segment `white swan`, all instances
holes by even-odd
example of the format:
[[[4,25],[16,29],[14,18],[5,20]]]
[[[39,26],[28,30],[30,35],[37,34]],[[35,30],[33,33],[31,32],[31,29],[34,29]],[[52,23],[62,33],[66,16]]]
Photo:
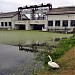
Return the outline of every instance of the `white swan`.
[[[48,55],[48,56],[50,60],[48,63],[49,66],[53,68],[59,68],[59,65],[57,63],[53,62],[52,63],[52,59],[50,55]]]

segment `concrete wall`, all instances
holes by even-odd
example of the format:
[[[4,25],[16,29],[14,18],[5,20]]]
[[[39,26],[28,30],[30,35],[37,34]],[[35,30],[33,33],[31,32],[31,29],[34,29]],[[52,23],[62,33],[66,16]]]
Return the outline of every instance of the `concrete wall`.
[[[22,21],[15,21],[15,26],[18,25],[23,25],[21,24],[25,25],[27,31],[28,30],[32,30],[33,29],[31,25],[32,24],[39,24],[37,25],[44,24],[44,25],[48,22],[45,20],[24,20]],[[46,26],[45,25],[45,27],[46,27]],[[16,26],[16,28],[17,28],[17,27]]]
[[[62,15],[48,15],[48,20],[70,20],[75,19],[75,14],[66,14]]]
[[[11,22],[11,18],[0,18],[0,28],[9,28],[9,27],[8,23]],[[1,26],[1,22],[3,22],[4,24],[4,26]],[[5,26],[5,21],[6,23],[7,21],[7,26]]]
[[[8,24],[10,21],[12,25],[11,28],[14,29],[15,29],[15,24],[14,24],[16,19],[17,21],[18,19],[18,15],[13,16],[15,17],[9,18],[0,18],[0,28],[9,28],[10,26]],[[4,22],[4,26],[1,26],[1,22]],[[5,26],[5,22],[7,22],[7,26]]]
[[[46,22],[46,20],[30,20],[30,24],[45,24]]]
[[[16,16],[12,17],[12,29],[15,29],[15,21],[18,20],[18,15],[14,15]]]
[[[49,28],[53,28],[56,29],[54,28],[60,29],[64,29],[66,27],[63,27],[63,20],[68,20],[68,27],[66,28],[72,28],[74,27],[70,26],[71,20],[75,20],[75,14],[64,14],[62,15],[48,15],[46,16],[46,20],[27,20],[19,21],[15,21],[15,23],[13,24],[17,25],[15,24],[20,25],[21,24],[25,25],[27,31],[28,30],[32,30],[33,29],[31,25],[34,24],[39,24],[37,25],[44,24],[45,25],[45,29]],[[60,20],[60,26],[55,26],[55,22],[56,20]],[[53,21],[53,26],[48,26],[48,21]],[[17,27],[16,26],[16,28],[17,28]]]
[[[25,25],[26,29],[27,30],[31,30],[30,23],[30,21],[28,20],[22,20],[18,21],[14,21],[16,22],[14,23],[16,28],[17,30],[19,25]],[[16,26],[17,26],[17,27],[16,27]]]
[[[71,20],[75,20],[75,14],[64,14],[62,15],[48,15],[48,21],[52,21],[51,20],[53,21],[53,26],[48,26],[48,28],[56,28],[54,27],[59,28],[64,28],[62,25],[62,21],[64,20],[68,20],[68,27],[66,28],[72,28],[74,27],[70,26]],[[55,22],[56,20],[60,20],[60,26],[55,26]]]

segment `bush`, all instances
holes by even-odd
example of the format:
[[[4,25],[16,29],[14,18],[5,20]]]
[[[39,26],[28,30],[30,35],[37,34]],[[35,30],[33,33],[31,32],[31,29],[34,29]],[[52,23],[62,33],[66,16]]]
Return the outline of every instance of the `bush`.
[[[65,52],[66,51],[73,47],[74,45],[75,47],[75,36],[71,37],[70,38],[61,40],[57,47],[51,54],[52,58],[55,59],[56,59],[62,56]]]

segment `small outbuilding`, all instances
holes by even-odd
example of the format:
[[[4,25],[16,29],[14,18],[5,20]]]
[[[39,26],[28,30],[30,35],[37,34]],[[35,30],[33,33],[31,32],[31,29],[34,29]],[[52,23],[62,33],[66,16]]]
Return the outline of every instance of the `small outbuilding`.
[[[14,29],[15,29],[15,25],[14,24],[15,20],[18,20],[18,11],[14,12],[10,12],[4,13],[0,13],[0,29],[11,29],[9,28]]]

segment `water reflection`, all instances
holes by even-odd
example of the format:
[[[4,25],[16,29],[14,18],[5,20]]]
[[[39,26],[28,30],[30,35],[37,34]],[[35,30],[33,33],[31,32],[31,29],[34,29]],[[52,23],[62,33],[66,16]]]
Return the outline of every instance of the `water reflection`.
[[[32,68],[34,65],[34,60],[33,62],[34,57],[34,53],[29,52],[19,51],[18,47],[15,46],[3,45],[0,44],[0,75],[14,75],[12,74],[17,75],[31,75],[31,73],[33,69]]]

